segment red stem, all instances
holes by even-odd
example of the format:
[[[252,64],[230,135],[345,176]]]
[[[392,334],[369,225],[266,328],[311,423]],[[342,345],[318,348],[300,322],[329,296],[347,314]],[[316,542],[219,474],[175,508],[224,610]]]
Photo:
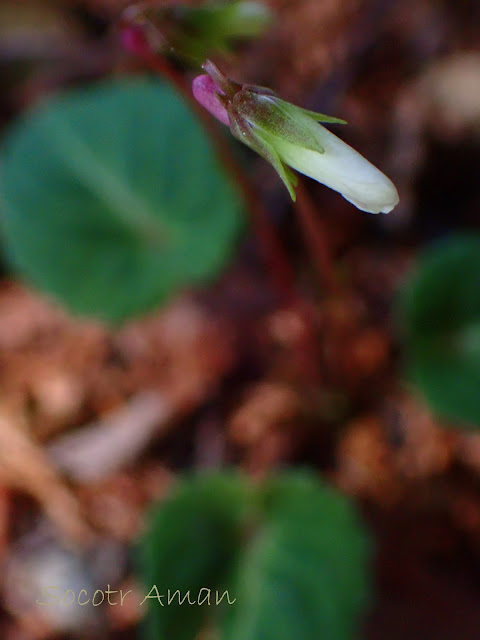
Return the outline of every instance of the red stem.
[[[183,76],[166,60],[157,56],[152,52],[144,51],[141,56],[147,66],[169,80],[195,112],[212,141],[221,161],[240,191],[256,232],[272,282],[285,303],[297,309],[303,321],[305,331],[301,341],[299,355],[306,374],[313,380],[319,383],[321,378],[318,366],[319,358],[314,319],[311,306],[297,296],[294,285],[295,278],[287,255],[260,199],[242,170],[236,162],[212,118],[195,99]],[[304,218],[306,207],[301,205],[303,209],[302,219]]]
[[[338,292],[339,286],[335,273],[330,248],[328,245],[326,232],[321,219],[318,214],[310,196],[300,180],[296,192],[297,196],[296,207],[303,235],[311,257],[312,262],[315,267],[323,288],[329,293],[333,293]]]
[[[141,57],[149,67],[168,79],[175,87],[195,112],[212,141],[216,151],[222,163],[239,189],[247,210],[251,217],[267,266],[271,278],[275,287],[286,303],[293,303],[296,298],[294,290],[294,275],[287,257],[264,207],[245,175],[234,159],[222,136],[218,131],[218,127],[211,117],[195,99],[183,76],[166,60],[157,56],[153,53],[145,52]]]

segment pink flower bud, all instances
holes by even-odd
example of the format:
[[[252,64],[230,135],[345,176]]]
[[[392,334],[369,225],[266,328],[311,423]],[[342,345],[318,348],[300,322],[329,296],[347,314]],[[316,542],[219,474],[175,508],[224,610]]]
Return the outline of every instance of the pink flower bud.
[[[230,120],[227,111],[218,99],[217,94],[221,94],[224,95],[224,93],[208,75],[200,75],[193,80],[192,87],[193,95],[198,102],[221,122],[227,126],[230,126]]]
[[[124,26],[121,32],[121,41],[124,48],[131,53],[140,56],[150,52],[151,49],[143,29],[140,25],[132,24]]]

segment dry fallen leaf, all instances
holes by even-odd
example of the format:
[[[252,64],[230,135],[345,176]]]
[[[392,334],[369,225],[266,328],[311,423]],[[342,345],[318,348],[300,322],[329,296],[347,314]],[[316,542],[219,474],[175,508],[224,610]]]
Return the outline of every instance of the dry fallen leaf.
[[[0,482],[7,487],[27,493],[37,500],[45,512],[57,526],[61,534],[70,542],[83,545],[92,540],[91,530],[81,515],[76,497],[62,480],[40,446],[32,440],[21,417],[12,413],[5,407],[0,406]]]

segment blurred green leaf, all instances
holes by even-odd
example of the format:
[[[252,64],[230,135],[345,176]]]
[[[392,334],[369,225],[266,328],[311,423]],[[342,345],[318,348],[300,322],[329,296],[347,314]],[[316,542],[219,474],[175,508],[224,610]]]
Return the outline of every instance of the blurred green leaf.
[[[248,488],[236,475],[222,474],[193,478],[183,481],[166,501],[152,511],[147,526],[147,530],[139,544],[140,571],[147,594],[155,584],[160,595],[179,590],[182,600],[190,590],[192,602],[196,600],[200,589],[216,589],[223,584],[239,545],[242,533],[242,522],[245,518],[248,505]],[[156,590],[148,600],[150,604],[145,626],[145,637],[149,640],[194,640],[211,610],[208,606],[190,605],[187,601],[180,605],[176,596],[174,603],[163,607],[155,598]]]
[[[412,379],[424,394],[434,410],[447,418],[472,424],[480,425],[480,235],[456,235],[427,250],[421,257],[415,271],[399,295],[399,316],[405,340],[408,370]]]
[[[217,163],[215,154],[196,119],[176,93],[168,87],[144,80],[127,79],[67,93],[36,109],[15,125],[4,143],[1,179],[3,227],[9,256],[25,278],[41,289],[53,295],[75,312],[92,315],[114,322],[151,309],[182,287],[210,280],[218,274],[233,251],[241,220],[238,196]]]
[[[222,625],[222,640],[316,640],[324,638],[331,640],[351,640],[358,637],[359,627],[369,603],[370,583],[368,566],[370,553],[366,533],[350,502],[336,491],[321,484],[313,475],[289,473],[274,479],[265,487],[263,522],[240,559],[230,591],[238,601],[227,610]]]
[[[358,635],[359,626],[369,602],[370,588],[368,565],[370,550],[366,533],[350,502],[335,490],[327,488],[312,473],[284,473],[254,489],[239,477],[226,474],[188,480],[180,486],[175,494],[154,513],[141,547],[143,581],[148,589],[155,583],[160,594],[179,588],[184,596],[189,589],[194,600],[201,588],[217,589],[221,595],[226,588],[233,604],[207,607],[186,605],[164,608],[154,600],[147,621],[147,640],[193,640],[206,621],[219,628],[221,640],[316,640],[351,640]]]

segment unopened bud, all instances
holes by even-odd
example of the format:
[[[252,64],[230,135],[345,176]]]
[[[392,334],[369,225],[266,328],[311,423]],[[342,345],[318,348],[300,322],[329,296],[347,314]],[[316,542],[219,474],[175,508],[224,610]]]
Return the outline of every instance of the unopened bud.
[[[203,66],[208,75],[194,79],[194,94],[198,101],[222,122],[230,127],[233,135],[272,164],[285,184],[294,201],[297,178],[290,167],[335,190],[360,209],[372,213],[388,213],[395,207],[399,200],[396,188],[388,178],[355,150],[325,128],[319,123],[334,123],[347,124],[343,120],[307,110],[282,100],[270,89],[249,85],[238,85],[227,78],[209,61]]]

